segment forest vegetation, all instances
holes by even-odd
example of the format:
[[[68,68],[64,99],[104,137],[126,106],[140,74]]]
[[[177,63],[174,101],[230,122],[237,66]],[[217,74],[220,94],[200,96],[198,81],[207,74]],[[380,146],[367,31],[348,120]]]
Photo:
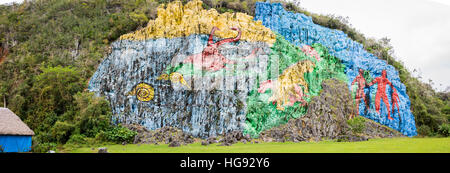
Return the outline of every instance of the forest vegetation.
[[[44,152],[55,149],[58,145],[69,144],[86,144],[102,142],[120,143],[131,141],[136,133],[124,127],[112,125],[111,120],[111,112],[108,101],[87,91],[88,82],[99,64],[108,53],[110,44],[116,40],[122,35],[144,27],[150,19],[156,19],[156,9],[160,4],[170,2],[167,0],[31,0],[20,4],[0,5],[0,105],[5,105],[19,116],[37,134],[33,138],[33,152]],[[286,9],[290,11],[303,13],[311,17],[315,23],[329,28],[342,30],[352,39],[364,45],[365,49],[380,58],[385,60],[399,71],[400,79],[406,86],[411,102],[411,108],[415,118],[419,136],[449,136],[450,126],[450,93],[436,92],[431,85],[412,75],[402,62],[393,57],[393,49],[387,38],[379,40],[368,38],[351,26],[346,18],[333,15],[320,15],[309,12],[291,3],[282,2]],[[216,8],[220,13],[229,12],[241,12],[254,15],[256,0],[203,0],[205,9]]]

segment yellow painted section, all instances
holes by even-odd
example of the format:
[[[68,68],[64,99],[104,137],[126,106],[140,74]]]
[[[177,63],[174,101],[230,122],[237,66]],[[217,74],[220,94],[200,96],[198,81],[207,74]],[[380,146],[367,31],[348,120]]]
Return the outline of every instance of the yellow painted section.
[[[158,7],[157,11],[158,17],[154,20],[150,20],[146,27],[140,30],[127,34],[121,36],[120,39],[125,40],[142,40],[160,38],[167,38],[184,37],[193,34],[209,34],[214,26],[218,27],[220,30],[215,32],[213,36],[224,38],[232,38],[237,36],[237,32],[230,29],[232,27],[238,27],[242,31],[241,40],[250,41],[259,41],[268,43],[270,45],[274,43],[276,39],[276,35],[268,28],[262,25],[261,21],[253,21],[253,17],[243,13],[230,13],[228,12],[220,14],[214,9],[207,10],[203,9],[202,4],[203,2],[199,0],[189,1],[184,7],[180,1],[176,1],[165,5],[163,4]]]
[[[304,76],[305,73],[313,71],[316,64],[309,60],[305,60],[292,65],[283,71],[283,74],[280,75],[275,82],[275,88],[272,97],[268,101],[277,101],[277,110],[284,110],[284,107],[281,106],[284,105],[288,102],[290,95],[296,95],[295,85],[300,85],[304,86],[304,93],[308,93],[308,84],[305,79]]]

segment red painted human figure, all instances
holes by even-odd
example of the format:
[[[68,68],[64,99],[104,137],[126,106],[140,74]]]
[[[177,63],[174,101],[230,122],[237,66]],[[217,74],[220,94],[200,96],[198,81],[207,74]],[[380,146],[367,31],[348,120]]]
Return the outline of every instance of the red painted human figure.
[[[225,68],[225,64],[235,64],[236,62],[228,59],[220,53],[218,47],[223,44],[226,43],[235,42],[240,40],[241,36],[241,32],[239,28],[230,28],[233,30],[238,31],[238,35],[234,38],[230,38],[219,41],[215,43],[213,41],[213,36],[215,31],[220,29],[216,28],[218,27],[213,27],[209,36],[208,42],[206,47],[205,47],[201,53],[195,54],[187,57],[183,62],[184,63],[193,63],[194,66],[211,71],[216,71]],[[242,59],[247,59],[255,57],[255,52],[259,49],[254,49],[250,55],[246,57]]]
[[[370,86],[375,85],[373,84],[378,83],[377,94],[376,92],[375,103],[375,108],[377,112],[378,113],[379,113],[380,107],[380,99],[383,99],[383,101],[386,105],[387,110],[388,114],[388,118],[389,120],[393,120],[393,119],[390,115],[390,106],[386,93],[386,85],[388,84],[394,89],[393,85],[392,84],[386,77],[386,70],[383,70],[382,72],[382,76],[380,77],[375,78],[369,85]]]
[[[364,70],[360,69],[359,68],[359,73],[353,81],[351,85],[353,86],[355,83],[356,81],[358,84],[358,86],[355,97],[356,103],[356,109],[358,113],[357,114],[359,113],[359,104],[361,99],[364,99],[366,106],[366,110],[368,107],[368,103],[365,97],[366,97],[365,95],[364,88],[365,88],[367,84],[366,81],[364,77]],[[353,89],[352,87],[352,91],[353,93]]]
[[[401,119],[401,118],[399,110],[399,106],[398,102],[400,101],[399,98],[397,91],[394,87],[393,89],[393,92],[391,97],[392,101],[392,109],[394,112],[395,105],[397,108],[398,114],[399,116],[400,121]]]

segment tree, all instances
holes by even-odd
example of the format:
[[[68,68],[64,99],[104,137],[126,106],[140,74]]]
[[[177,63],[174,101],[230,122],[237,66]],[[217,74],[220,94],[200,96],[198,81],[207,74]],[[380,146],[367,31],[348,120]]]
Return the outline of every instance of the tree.
[[[34,101],[33,110],[36,110],[32,114],[28,116],[28,121],[32,127],[38,127],[47,117],[45,116],[52,112],[58,116],[61,115],[68,110],[71,106],[73,102],[73,95],[83,90],[84,86],[83,81],[80,76],[80,71],[77,70],[71,67],[64,67],[58,66],[56,67],[46,67],[42,68],[42,73],[35,77],[33,86],[31,89],[31,93],[33,96]]]

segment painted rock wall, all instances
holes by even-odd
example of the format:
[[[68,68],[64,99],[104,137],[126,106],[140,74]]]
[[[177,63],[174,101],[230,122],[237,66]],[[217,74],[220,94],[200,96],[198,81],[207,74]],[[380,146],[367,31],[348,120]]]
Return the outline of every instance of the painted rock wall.
[[[236,130],[243,131],[245,127],[246,102],[249,90],[255,87],[258,78],[262,80],[267,78],[259,74],[267,68],[268,53],[271,45],[275,42],[275,34],[257,22],[253,21],[253,17],[239,13],[235,14],[229,13],[220,14],[213,10],[204,10],[201,6],[201,1],[192,1],[183,6],[179,1],[158,7],[158,18],[149,22],[148,27],[129,34],[123,35],[120,40],[112,44],[112,52],[100,65],[90,81],[89,90],[106,97],[110,102],[114,114],[113,119],[115,123],[140,124],[150,129],[155,129],[167,126],[177,127],[198,137],[208,137]],[[208,55],[203,56],[203,52]]]
[[[385,91],[381,91],[377,94],[378,89],[381,85],[366,86],[364,90],[367,95],[367,102],[370,102],[368,107],[365,106],[364,101],[361,101],[359,107],[359,114],[395,129],[406,135],[411,136],[417,135],[414,118],[410,110],[410,101],[406,91],[405,85],[401,83],[398,73],[393,66],[389,65],[384,61],[379,59],[373,55],[364,50],[361,44],[350,39],[346,34],[341,31],[331,29],[314,24],[311,18],[303,14],[288,12],[278,3],[256,3],[256,11],[255,20],[262,21],[263,25],[284,36],[290,42],[295,45],[300,46],[316,43],[321,44],[330,50],[330,54],[339,58],[346,67],[345,72],[348,78],[349,90],[352,86],[352,83],[359,73],[357,72],[361,69],[369,73],[372,79],[383,75],[381,71],[386,70],[387,78],[392,84],[396,91],[394,92],[392,87],[388,85]],[[392,110],[392,98],[393,92],[398,94],[398,105],[399,109]],[[376,94],[380,97],[387,96],[387,101],[381,100],[379,114],[376,110]],[[392,120],[388,118],[388,109],[390,106],[390,115]],[[372,81],[365,81],[369,83]]]
[[[339,58],[340,54],[336,54],[335,48],[324,42],[312,41],[303,42],[295,37],[295,27],[280,29],[281,23],[271,22],[275,15],[288,14],[277,4],[257,3],[257,19],[242,13],[227,13],[219,14],[215,9],[203,10],[201,1],[190,1],[184,6],[178,1],[158,7],[158,17],[150,22],[146,28],[124,35],[111,45],[112,51],[100,65],[90,81],[89,90],[106,97],[110,102],[114,114],[113,121],[117,123],[139,124],[151,129],[155,129],[167,126],[177,127],[197,137],[207,137],[237,130],[256,137],[263,131],[286,123],[289,119],[298,118],[305,114],[311,97],[320,94],[322,81],[332,78],[351,82],[355,77],[350,69],[358,67],[354,64],[365,64],[360,61]],[[391,68],[388,72],[388,78],[398,90],[402,112],[405,101],[404,86],[394,82],[400,82],[392,79]],[[295,18],[283,19],[286,23],[297,24]],[[364,69],[371,69],[370,73],[374,78],[379,75],[371,68]],[[366,88],[371,93],[377,89]],[[283,13],[275,14],[272,9]],[[401,121],[415,121],[407,118]],[[311,29],[316,26],[311,22]],[[410,126],[404,125],[400,130]],[[382,65],[367,65],[377,67]],[[382,107],[381,114],[385,113]]]

